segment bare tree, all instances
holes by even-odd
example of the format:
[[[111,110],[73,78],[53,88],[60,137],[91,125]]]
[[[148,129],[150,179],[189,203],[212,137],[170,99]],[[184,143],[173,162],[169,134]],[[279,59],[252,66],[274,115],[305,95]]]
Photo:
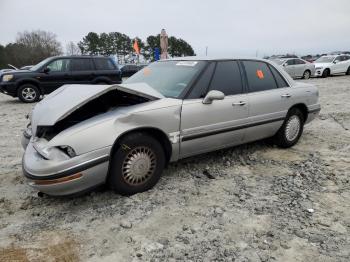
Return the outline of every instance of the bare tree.
[[[56,39],[56,35],[50,32],[39,30],[30,32],[26,31],[18,33],[18,36],[16,40],[16,44],[22,47],[26,52],[21,54],[26,57],[25,61],[29,64],[35,64],[48,57],[62,54],[62,50],[60,42]]]
[[[67,43],[66,48],[66,54],[69,55],[79,55],[81,54],[81,50],[80,49],[74,42],[71,41]]]

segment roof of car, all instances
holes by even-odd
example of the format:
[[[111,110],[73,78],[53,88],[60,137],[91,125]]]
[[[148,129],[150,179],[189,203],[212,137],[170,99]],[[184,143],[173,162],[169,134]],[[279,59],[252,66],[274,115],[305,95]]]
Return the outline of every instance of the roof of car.
[[[158,61],[213,61],[232,60],[249,60],[262,61],[269,62],[269,60],[253,57],[220,57],[202,56],[189,56],[187,57],[178,57],[169,59],[161,60]]]

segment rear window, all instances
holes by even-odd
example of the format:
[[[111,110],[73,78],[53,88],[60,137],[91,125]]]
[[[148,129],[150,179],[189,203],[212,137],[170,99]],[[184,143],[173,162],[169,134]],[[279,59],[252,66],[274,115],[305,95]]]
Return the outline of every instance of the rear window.
[[[71,60],[71,71],[90,71],[94,69],[91,59],[86,59],[84,58],[78,59],[75,58]]]
[[[94,59],[94,60],[96,67],[97,70],[114,70],[116,69],[114,64],[110,59],[102,58],[98,58]]]
[[[266,63],[257,61],[243,61],[247,77],[249,89],[249,92],[256,92],[268,90],[277,88],[276,82],[269,68]]]

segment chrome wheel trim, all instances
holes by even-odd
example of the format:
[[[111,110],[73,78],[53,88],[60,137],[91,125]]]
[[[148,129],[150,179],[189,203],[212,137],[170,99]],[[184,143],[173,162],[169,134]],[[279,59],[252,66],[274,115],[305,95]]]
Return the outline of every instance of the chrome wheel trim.
[[[299,133],[301,126],[301,122],[299,116],[295,115],[292,115],[288,120],[287,125],[286,123],[285,133],[286,139],[289,141],[294,141],[297,137]]]
[[[304,75],[304,79],[309,79],[310,77],[310,72],[309,71],[305,71]]]
[[[142,146],[143,147],[137,147],[130,151],[123,161],[122,168],[122,177],[126,183],[133,186],[137,186],[146,183],[152,176],[155,171],[156,165],[156,157],[154,152],[150,148]]]
[[[34,89],[30,87],[27,87],[23,89],[21,93],[23,98],[28,101],[32,101],[36,98],[36,94],[37,95],[35,90]]]

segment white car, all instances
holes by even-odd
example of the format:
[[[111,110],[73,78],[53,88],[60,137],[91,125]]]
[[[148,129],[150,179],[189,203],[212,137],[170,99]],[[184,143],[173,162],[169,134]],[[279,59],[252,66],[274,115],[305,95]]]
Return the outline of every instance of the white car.
[[[314,62],[316,69],[315,76],[319,76],[326,77],[332,75],[343,74],[350,75],[350,55],[326,55],[328,56],[323,56],[318,59]]]

